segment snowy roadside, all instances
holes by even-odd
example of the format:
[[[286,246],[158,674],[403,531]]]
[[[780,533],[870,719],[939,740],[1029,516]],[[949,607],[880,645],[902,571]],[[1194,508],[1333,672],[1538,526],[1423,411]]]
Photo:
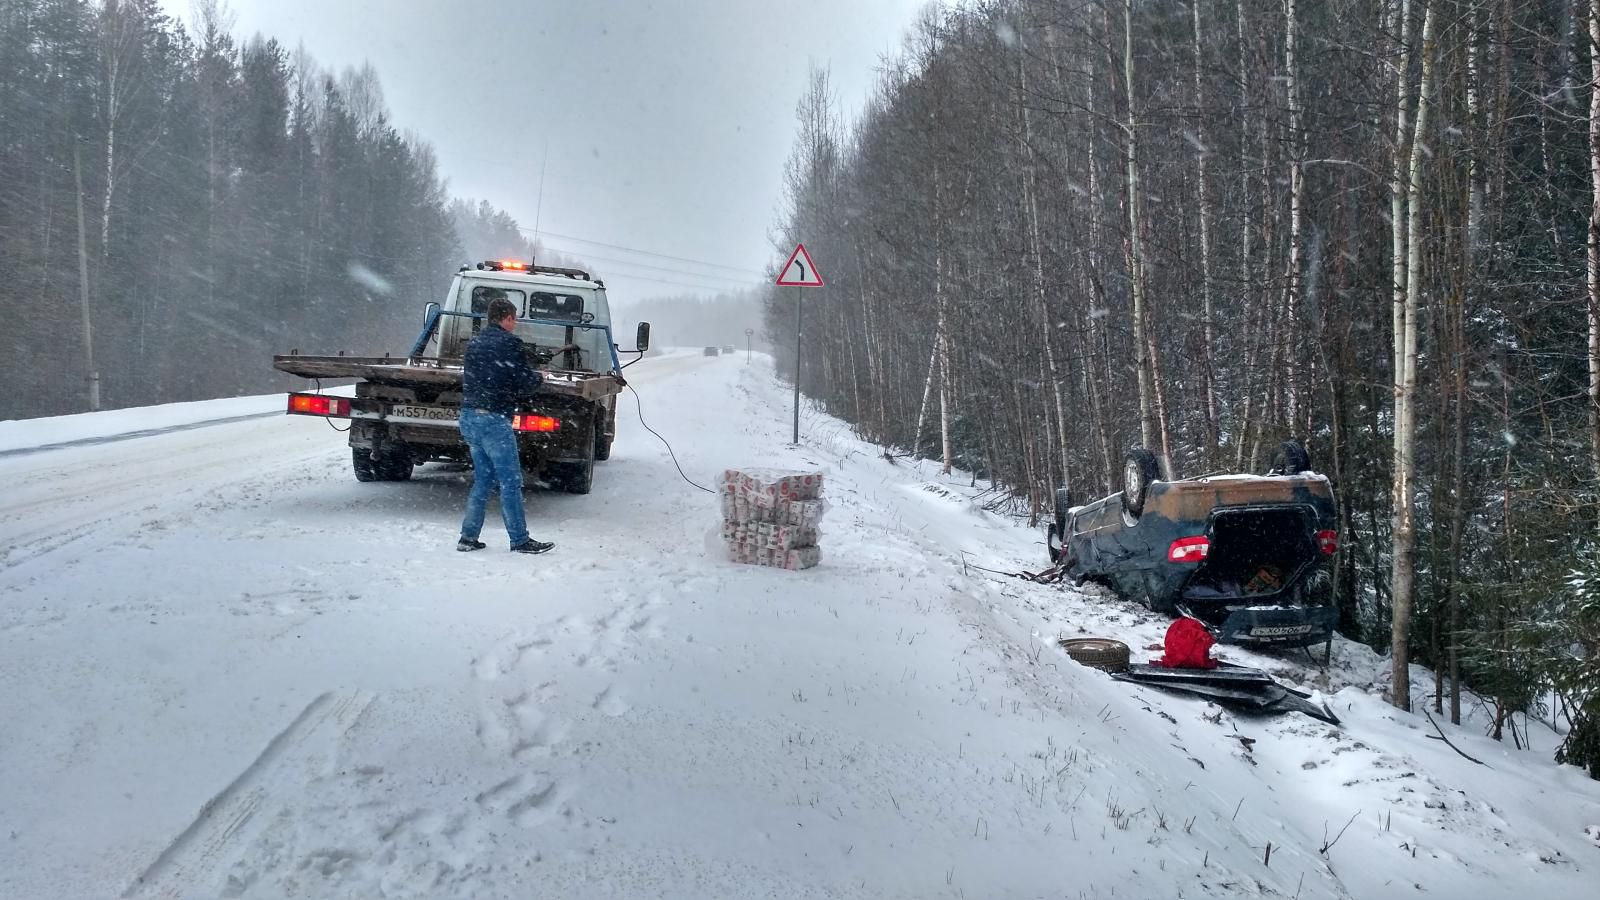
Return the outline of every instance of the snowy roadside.
[[[1088,635],[1118,638],[1131,645],[1136,660],[1160,654],[1143,648],[1159,644],[1170,620],[1096,586],[1038,585],[986,572],[1036,570],[1044,564],[1043,536],[1004,516],[985,511],[975,499],[986,487],[961,474],[938,476],[934,463],[888,463],[874,446],[853,439],[846,426],[819,416],[813,434],[830,455],[871,470],[912,502],[899,504],[900,526],[931,540],[942,563],[957,572],[1002,638],[1001,654],[1047,672],[1039,678],[1052,691],[1069,692],[1086,681],[1108,693],[1100,717],[1114,722],[1119,700],[1162,722],[1160,738],[1172,756],[1161,765],[1194,778],[1183,790],[1209,782],[1219,801],[1233,793],[1239,814],[1263,798],[1291,842],[1297,834],[1352,896],[1383,896],[1402,884],[1469,897],[1516,896],[1526,884],[1550,883],[1553,896],[1588,896],[1585,880],[1600,864],[1600,786],[1573,767],[1554,765],[1549,756],[1560,737],[1531,722],[1533,749],[1521,751],[1483,736],[1484,710],[1469,703],[1463,728],[1440,723],[1449,740],[1488,766],[1468,762],[1438,739],[1424,716],[1400,713],[1382,700],[1389,683],[1389,661],[1362,645],[1336,639],[1332,664],[1322,668],[1304,653],[1262,654],[1235,647],[1220,647],[1218,656],[1262,669],[1328,703],[1344,721],[1339,729],[1297,715],[1262,718],[1235,716],[1211,704],[1119,683],[1072,663],[1055,643],[1058,638]],[[1432,689],[1431,673],[1412,667],[1417,709]],[[1218,752],[1247,765],[1217,771]],[[1254,847],[1265,858],[1265,840]]]
[[[961,552],[991,569],[1037,568],[1039,537],[964,500],[962,483],[889,463],[832,419],[809,413],[802,448],[787,448],[787,392],[764,361],[674,355],[630,368],[650,424],[667,435],[691,478],[706,484],[728,466],[801,466],[828,473],[823,566],[795,573],[728,564],[716,547],[717,503],[684,484],[624,397],[616,448],[589,497],[528,493],[533,533],[558,540],[557,552],[534,560],[450,550],[467,483],[465,473],[428,466],[409,484],[354,484],[343,445],[320,422],[276,419],[0,460],[0,478],[25,473],[39,484],[28,498],[0,497],[7,542],[29,536],[31,550],[0,558],[0,790],[7,799],[0,896],[477,897],[1389,896],[1418,889],[1464,897],[1590,897],[1600,851],[1582,829],[1600,825],[1600,789],[1578,772],[1452,729],[1451,740],[1495,768],[1473,766],[1372,695],[1375,666],[1344,645],[1327,684],[1294,659],[1240,658],[1327,693],[1346,725],[1338,730],[1297,716],[1245,720],[1202,703],[1125,685],[1066,660],[1054,638],[1083,631],[1143,644],[1159,639],[1164,622],[1106,596],[963,572]],[[52,502],[81,472],[103,470],[74,519]],[[40,543],[62,521],[81,525],[82,539]]]
[[[0,456],[55,449],[101,441],[150,436],[187,428],[229,423],[284,413],[287,395],[281,393],[214,400],[189,402],[36,419],[0,420]],[[328,388],[327,393],[352,395],[353,387]]]

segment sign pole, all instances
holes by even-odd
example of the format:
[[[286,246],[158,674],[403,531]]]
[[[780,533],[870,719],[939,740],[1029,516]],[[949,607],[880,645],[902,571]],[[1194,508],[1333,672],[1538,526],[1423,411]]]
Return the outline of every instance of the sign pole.
[[[796,286],[795,290],[796,304],[796,352],[794,382],[793,419],[793,444],[798,445],[799,412],[800,406],[800,383],[803,313],[803,288]]]
[[[803,287],[822,287],[824,283],[803,243],[798,245],[780,270],[775,285],[795,287],[796,333],[793,410],[793,445],[798,446],[801,391],[800,382],[802,366],[803,332]],[[749,354],[748,341],[751,332],[747,330],[747,363]]]
[[[747,339],[747,366],[751,361],[751,346],[753,333],[753,329],[747,328],[745,332]]]

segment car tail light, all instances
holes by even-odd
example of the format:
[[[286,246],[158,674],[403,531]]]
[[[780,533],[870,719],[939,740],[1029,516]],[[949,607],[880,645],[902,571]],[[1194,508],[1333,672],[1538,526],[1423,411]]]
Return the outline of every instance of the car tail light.
[[[1323,530],[1316,533],[1316,541],[1319,549],[1323,555],[1331,556],[1337,553],[1339,546],[1338,533],[1333,530]]]
[[[560,419],[553,417],[528,414],[519,414],[514,416],[512,422],[514,430],[530,432],[542,432],[546,433],[558,431],[560,425]]]
[[[288,413],[295,414],[340,417],[349,416],[350,403],[347,399],[323,395],[290,393],[288,397]]]
[[[1185,563],[1204,561],[1209,551],[1209,538],[1203,535],[1180,538],[1169,546],[1168,557],[1169,562]]]

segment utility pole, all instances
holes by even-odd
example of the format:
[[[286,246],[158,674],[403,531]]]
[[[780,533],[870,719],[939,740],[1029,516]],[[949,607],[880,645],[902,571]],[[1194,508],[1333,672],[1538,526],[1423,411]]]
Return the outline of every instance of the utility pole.
[[[87,252],[84,219],[81,156],[77,142],[74,146],[74,171],[76,195],[79,275],[79,288],[84,336],[84,346],[89,374],[89,412],[100,410],[100,394],[99,373],[94,362],[90,292],[87,263]]]

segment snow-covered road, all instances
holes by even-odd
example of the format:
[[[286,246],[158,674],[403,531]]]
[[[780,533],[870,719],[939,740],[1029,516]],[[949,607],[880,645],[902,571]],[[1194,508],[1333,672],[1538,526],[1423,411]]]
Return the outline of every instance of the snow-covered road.
[[[995,570],[1038,566],[1036,535],[974,507],[964,481],[884,460],[836,421],[810,413],[803,447],[787,448],[787,394],[765,361],[682,353],[650,359],[629,370],[651,425],[670,438],[688,475],[707,485],[726,466],[790,466],[828,473],[823,566],[797,573],[730,565],[718,553],[716,499],[685,484],[623,396],[616,449],[587,497],[528,491],[530,531],[559,545],[546,557],[511,556],[492,514],[481,554],[452,550],[470,475],[428,465],[409,483],[357,484],[341,437],[320,420],[270,417],[0,458],[0,898],[201,897],[1164,897],[1593,896],[1600,860],[1600,789],[1576,771],[1547,762],[1553,735],[1527,754],[1451,728],[1452,740],[1494,767],[1476,768],[1371,693],[1380,662],[1346,644],[1328,676],[1290,661],[1233,655],[1327,692],[1344,729],[1302,718],[1241,720],[1206,704],[1133,689],[1066,661],[1053,639],[1086,631],[1148,643],[1163,623],[1111,598],[962,571],[960,552]],[[120,411],[85,434],[138,430],[138,411]],[[27,447],[25,423],[4,423],[8,447]],[[49,423],[37,424],[37,444],[58,443]],[[239,414],[223,400],[214,418]]]

